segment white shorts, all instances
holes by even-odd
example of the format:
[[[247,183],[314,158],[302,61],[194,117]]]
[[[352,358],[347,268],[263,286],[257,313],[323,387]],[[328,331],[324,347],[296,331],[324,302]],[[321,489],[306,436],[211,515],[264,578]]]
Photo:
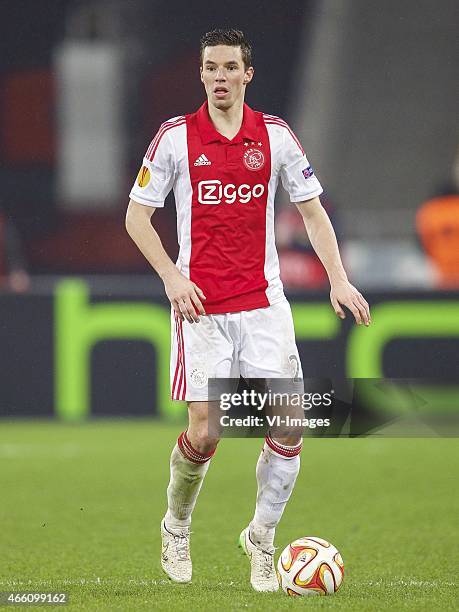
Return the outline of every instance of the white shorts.
[[[172,400],[203,401],[216,398],[208,398],[208,378],[237,379],[241,376],[246,379],[259,378],[302,378],[302,370],[295,339],[293,321],[290,306],[286,299],[279,303],[263,308],[233,313],[200,316],[200,322],[191,324],[186,320],[182,322],[172,309],[171,318],[171,328],[172,332],[170,374]]]

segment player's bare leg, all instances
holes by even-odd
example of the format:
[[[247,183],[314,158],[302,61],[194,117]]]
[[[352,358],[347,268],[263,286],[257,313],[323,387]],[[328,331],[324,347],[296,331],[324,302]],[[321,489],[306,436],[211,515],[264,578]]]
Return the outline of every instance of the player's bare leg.
[[[279,587],[274,564],[274,540],[275,530],[282,516],[284,510],[293,490],[300,467],[300,454],[302,446],[301,435],[297,432],[293,432],[281,438],[273,438],[268,435],[257,463],[256,474],[258,487],[256,505],[254,516],[248,527],[243,530],[240,536],[240,545],[251,560],[251,584],[256,591],[277,591]]]
[[[206,473],[219,440],[208,436],[208,402],[189,402],[188,406],[189,418],[189,425],[187,430],[180,435],[177,442],[172,451],[170,462],[170,481],[167,491],[168,509],[161,525],[162,547],[161,563],[164,570],[173,581],[180,582],[190,582],[192,575],[192,565],[190,553],[190,534],[191,516]]]

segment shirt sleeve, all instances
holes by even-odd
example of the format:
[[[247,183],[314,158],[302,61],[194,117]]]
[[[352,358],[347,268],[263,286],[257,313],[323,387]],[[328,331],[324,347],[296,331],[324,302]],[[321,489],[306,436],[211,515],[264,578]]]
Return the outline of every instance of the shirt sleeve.
[[[164,201],[171,190],[174,182],[175,174],[175,160],[173,144],[168,133],[160,128],[155,137],[150,144],[143,159],[142,165],[130,193],[129,198],[141,204],[153,207],[164,207]]]
[[[324,191],[298,140],[289,127],[285,127],[284,131],[282,151],[283,155],[283,160],[280,171],[282,184],[290,196],[290,202],[296,202],[305,201],[318,196]]]

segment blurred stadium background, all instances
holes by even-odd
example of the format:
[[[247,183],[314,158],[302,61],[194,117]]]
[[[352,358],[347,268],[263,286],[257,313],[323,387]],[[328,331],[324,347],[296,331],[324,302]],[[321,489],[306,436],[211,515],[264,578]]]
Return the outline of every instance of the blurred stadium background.
[[[106,469],[90,473],[95,492],[113,468],[112,491],[122,491],[122,479],[133,477],[134,500],[148,489],[147,499],[159,518],[163,508],[168,450],[179,428],[165,421],[184,412],[168,401],[169,312],[162,285],[126,234],[123,224],[128,194],[150,140],[163,120],[197,109],[204,97],[198,71],[200,34],[215,27],[241,27],[253,42],[255,77],[246,94],[251,107],[284,117],[297,133],[326,191],[323,200],[333,220],[350,280],[364,292],[374,311],[371,329],[354,328],[349,317],[341,324],[330,308],[325,274],[306,240],[299,216],[280,189],[277,201],[277,235],[283,279],[293,308],[305,376],[396,377],[456,381],[459,377],[459,172],[458,9],[456,0],[428,1],[303,0],[285,3],[233,0],[231,4],[154,0],[3,0],[0,4],[0,411],[2,483],[13,491],[4,505],[9,559],[0,576],[33,578],[42,557],[26,559],[21,536],[45,543],[43,530],[37,537],[31,512],[36,508],[39,525],[57,508],[65,514],[43,555],[53,556],[67,520],[73,527],[69,556],[42,566],[39,577],[70,575],[72,560],[79,559],[74,576],[92,575],[92,590],[108,559],[100,557],[93,569],[75,545],[79,528],[91,539],[95,523],[102,535],[91,542],[102,547],[103,526],[96,521],[97,509],[107,511],[108,526],[117,522],[107,508],[124,502],[101,495],[85,528],[72,514],[78,495],[61,496],[72,481],[89,504],[90,494],[74,472],[58,471],[53,496],[46,498],[53,468],[88,452],[86,470],[99,461],[96,436],[101,432],[108,455]],[[405,456],[398,446],[373,447],[367,442],[368,460],[376,465],[376,480],[393,482],[385,501],[389,508],[399,501],[404,513],[398,524],[399,532],[408,534],[416,498],[418,520],[431,529],[444,503],[452,511],[450,469],[458,454],[443,446],[444,465],[431,445],[412,474],[412,489],[391,479]],[[132,449],[141,432],[150,432],[155,461],[161,462],[161,494],[151,492],[152,481],[122,472],[116,478],[116,452],[129,453],[132,469],[147,470],[154,458],[145,436],[135,458],[111,423],[65,429],[65,422],[82,422],[90,416],[158,417],[139,430],[130,422]],[[169,254],[177,252],[173,197],[154,218]],[[342,475],[329,485],[358,490],[358,458],[342,462]],[[433,404],[457,407],[459,396],[455,386],[437,386]],[[362,492],[362,520],[378,520],[378,510]],[[357,560],[375,534],[370,530],[352,553]],[[439,483],[438,499],[421,484],[430,478]],[[296,537],[297,513],[285,527],[285,537]],[[343,451],[336,440],[326,471]],[[333,501],[350,511],[345,493]],[[237,465],[228,477],[236,480],[245,468]],[[40,417],[55,417],[61,424],[41,423]],[[318,521],[313,528],[327,536]],[[133,556],[132,573],[141,558]],[[414,461],[414,451],[408,450],[407,461]],[[433,581],[438,577],[421,564]],[[453,529],[446,514],[444,528]],[[330,537],[345,537],[332,529]]]

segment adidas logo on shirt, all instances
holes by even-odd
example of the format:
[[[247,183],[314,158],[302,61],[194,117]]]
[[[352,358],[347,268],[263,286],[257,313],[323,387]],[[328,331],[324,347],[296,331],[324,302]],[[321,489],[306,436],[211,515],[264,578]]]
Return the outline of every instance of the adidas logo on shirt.
[[[209,161],[207,157],[203,154],[201,154],[196,160],[194,163],[194,166],[198,166],[211,165],[211,161]]]

